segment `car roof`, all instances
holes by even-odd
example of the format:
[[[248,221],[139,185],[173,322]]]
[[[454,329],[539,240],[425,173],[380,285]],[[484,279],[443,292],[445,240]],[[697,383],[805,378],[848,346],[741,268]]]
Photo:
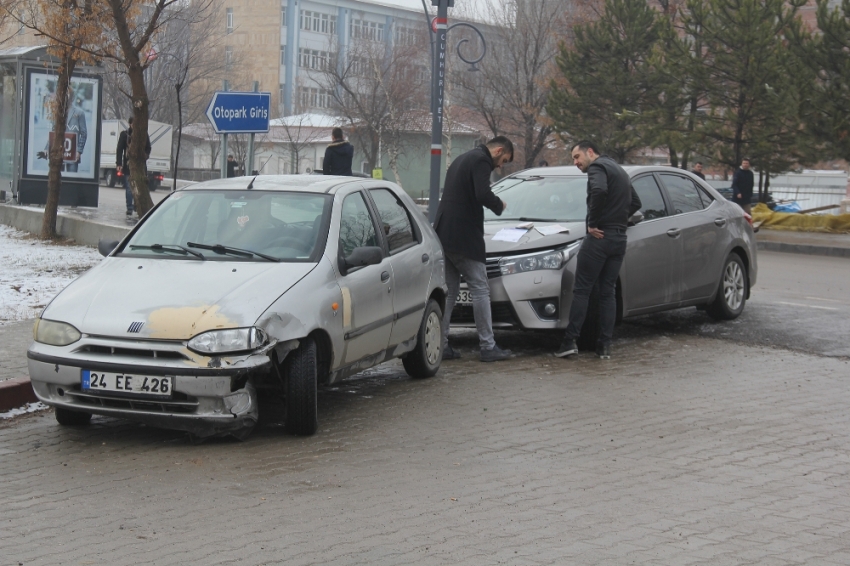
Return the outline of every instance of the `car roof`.
[[[551,166],[549,167],[536,167],[523,170],[512,174],[511,176],[519,176],[523,177],[528,176],[581,176],[586,175],[574,166]],[[689,173],[688,171],[678,168],[666,166],[622,165],[623,169],[632,176],[639,173],[651,171],[660,172],[666,172]]]
[[[179,189],[180,191],[203,190],[246,190],[253,180],[252,189],[263,191],[293,191],[317,193],[332,193],[345,186],[352,184],[361,185],[366,179],[356,177],[340,176],[308,175],[269,175],[247,176],[218,179],[198,183]]]

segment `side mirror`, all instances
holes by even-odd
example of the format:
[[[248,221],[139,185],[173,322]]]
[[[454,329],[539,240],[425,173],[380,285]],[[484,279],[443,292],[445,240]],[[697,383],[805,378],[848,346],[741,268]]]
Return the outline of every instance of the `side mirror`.
[[[340,259],[340,270],[344,276],[350,269],[371,265],[376,265],[381,263],[383,259],[383,251],[380,247],[372,246],[355,248],[349,256]]]
[[[117,241],[100,239],[98,243],[98,250],[101,255],[105,257],[109,255],[117,246],[120,243]]]
[[[633,226],[644,220],[644,214],[640,211],[636,211],[628,220],[628,224],[629,226]]]

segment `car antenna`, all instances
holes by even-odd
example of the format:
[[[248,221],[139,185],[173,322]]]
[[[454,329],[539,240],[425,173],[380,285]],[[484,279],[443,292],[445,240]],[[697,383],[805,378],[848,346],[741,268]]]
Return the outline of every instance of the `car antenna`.
[[[253,177],[249,184],[246,188],[248,190],[252,189],[255,179],[260,175],[257,175]]]

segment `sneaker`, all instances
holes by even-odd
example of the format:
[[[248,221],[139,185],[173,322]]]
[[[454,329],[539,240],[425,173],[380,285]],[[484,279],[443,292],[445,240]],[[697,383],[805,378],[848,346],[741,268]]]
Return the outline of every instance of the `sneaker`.
[[[606,359],[606,360],[611,358],[611,348],[610,344],[598,344],[596,348],[596,352],[597,356],[601,359]]]
[[[558,349],[555,351],[554,356],[560,358],[575,355],[579,352],[574,339],[565,338],[562,342]]]
[[[511,351],[502,349],[497,346],[491,349],[482,349],[480,352],[480,360],[483,362],[490,362],[501,361],[514,358],[516,356]]]
[[[442,357],[442,361],[452,360],[459,359],[462,357],[460,353],[452,348],[451,345],[447,345],[443,352]]]

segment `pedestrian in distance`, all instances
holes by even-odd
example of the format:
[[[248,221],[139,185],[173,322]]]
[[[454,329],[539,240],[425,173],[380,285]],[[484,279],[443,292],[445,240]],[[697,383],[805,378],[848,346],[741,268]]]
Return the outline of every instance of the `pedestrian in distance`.
[[[332,142],[326,149],[323,164],[323,175],[333,175],[352,176],[352,163],[354,151],[353,147],[349,142],[345,141],[343,130],[336,126],[332,131]]]
[[[587,214],[586,219],[587,233],[578,252],[572,302],[569,313],[569,322],[563,342],[555,353],[555,357],[566,357],[579,353],[575,342],[579,337],[587,314],[589,298],[594,286],[598,284],[600,293],[599,303],[600,333],[596,347],[596,354],[602,359],[610,358],[613,333],[616,316],[615,286],[627,247],[626,232],[629,218],[641,208],[641,202],[631,183],[629,176],[614,160],[600,153],[594,142],[583,140],[574,145],[570,152],[575,165],[588,175],[587,190]]]
[[[125,190],[126,210],[126,216],[132,216],[135,209],[135,205],[134,196],[129,183],[130,170],[129,165],[129,157],[128,153],[133,139],[133,117],[128,118],[128,128],[120,133],[116,149],[116,168],[120,169],[122,177],[123,186]],[[146,159],[149,158],[151,151],[151,145],[149,137],[146,139],[145,152]]]
[[[237,162],[232,154],[227,156],[226,170],[226,174],[227,178],[231,178],[236,176]]]
[[[739,169],[734,173],[732,183],[733,202],[741,206],[748,215],[751,211],[751,206],[754,184],[754,176],[753,172],[750,168],[750,162],[748,158],[743,158]]]
[[[700,162],[696,162],[692,171],[690,172],[704,180],[705,180],[705,176],[703,172],[703,164]]]
[[[478,333],[480,350],[480,360],[486,362],[500,361],[515,357],[512,353],[497,346],[493,334],[489,283],[487,274],[484,235],[484,206],[500,216],[507,205],[493,193],[490,187],[490,176],[492,171],[513,160],[513,143],[504,136],[497,136],[485,144],[457,157],[447,170],[443,195],[437,211],[434,226],[444,250],[448,293],[442,326],[442,360],[450,360],[462,357],[448,343],[448,338],[451,316],[459,291],[461,275],[466,282],[471,293],[473,313]]]

